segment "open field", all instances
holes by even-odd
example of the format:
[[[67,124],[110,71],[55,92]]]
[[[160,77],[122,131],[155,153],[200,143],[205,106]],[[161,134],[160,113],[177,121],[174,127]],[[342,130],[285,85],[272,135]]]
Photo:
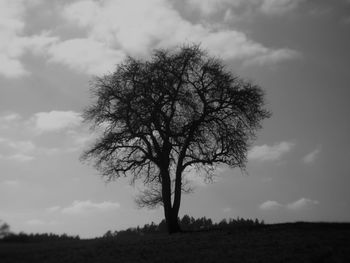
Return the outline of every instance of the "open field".
[[[248,227],[243,227],[221,230],[214,230],[199,232],[178,234],[170,236],[162,234],[157,234],[150,236],[145,236],[132,240],[105,239],[62,241],[39,243],[0,243],[0,263],[15,262],[33,262],[37,263],[44,262],[101,262],[105,263],[112,262],[350,262],[350,224],[320,223],[294,223],[292,224],[282,224]]]

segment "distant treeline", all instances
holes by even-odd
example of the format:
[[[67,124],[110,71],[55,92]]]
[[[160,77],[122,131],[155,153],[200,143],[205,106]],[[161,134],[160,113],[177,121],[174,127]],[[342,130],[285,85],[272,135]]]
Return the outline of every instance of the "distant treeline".
[[[187,232],[194,231],[199,231],[215,229],[223,229],[240,227],[245,226],[253,226],[264,225],[264,221],[240,218],[227,220],[223,218],[219,223],[215,223],[209,218],[204,217],[196,219],[185,214],[181,220],[179,217],[179,222],[182,230]],[[66,234],[59,235],[51,233],[35,234],[27,234],[22,232],[18,233],[11,233],[8,225],[4,223],[0,225],[0,242],[19,242],[23,243],[40,242],[55,241],[76,240],[80,240],[80,236],[69,236]],[[158,224],[153,222],[150,224],[145,224],[143,227],[129,228],[125,230],[117,231],[107,231],[102,238],[109,238],[128,239],[150,234],[165,233],[167,232],[167,227],[164,219]]]
[[[179,221],[182,231],[196,231],[216,229],[222,229],[238,227],[245,226],[251,226],[264,225],[264,221],[256,220],[239,218],[226,220],[226,219],[221,220],[219,223],[215,223],[209,218],[204,217],[196,219],[185,214],[181,220],[179,217]],[[149,224],[145,224],[143,227],[129,228],[125,230],[117,231],[107,231],[103,236],[103,238],[131,238],[145,235],[150,234],[163,233],[167,232],[166,223],[164,219],[158,224],[153,223]]]
[[[23,243],[38,242],[56,241],[65,240],[80,240],[80,236],[69,236],[66,234],[59,235],[51,233],[33,234],[27,234],[22,232],[18,233],[14,233],[10,231],[10,226],[6,223],[1,220],[0,221],[0,242],[25,242]]]
[[[16,242],[27,243],[55,241],[72,240],[80,240],[80,236],[69,236],[66,234],[59,235],[51,233],[35,234],[28,234],[21,232],[16,234],[14,233],[9,233],[3,237],[0,241],[1,242]]]

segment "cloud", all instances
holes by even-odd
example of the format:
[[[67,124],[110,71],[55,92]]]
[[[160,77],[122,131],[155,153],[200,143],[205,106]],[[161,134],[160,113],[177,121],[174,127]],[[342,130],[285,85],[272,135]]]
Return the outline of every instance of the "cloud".
[[[25,119],[17,113],[8,113],[0,115],[0,160],[7,160],[25,162],[30,161],[38,157],[56,154],[69,153],[79,151],[96,138],[97,134],[91,132],[82,122],[83,119],[80,113],[73,111],[51,111],[47,112],[41,112],[35,113]]]
[[[154,48],[165,48],[174,47],[185,42],[193,42],[200,43],[214,55],[229,59],[244,61],[249,61],[249,64],[259,64],[274,63],[296,57],[296,52],[287,48],[275,49],[269,48],[251,40],[242,32],[226,29],[214,29],[206,24],[195,24],[183,18],[167,0],[151,0],[147,1],[131,0],[127,1],[115,0],[94,1],[86,0],[67,4],[63,10],[62,16],[70,25],[86,30],[86,38],[71,39],[53,44],[49,49],[50,61],[62,63],[76,70],[90,74],[99,74],[113,69],[114,64],[119,62],[127,55],[147,57]],[[205,0],[205,4],[211,6],[211,2]],[[216,4],[227,2],[216,0]]]
[[[85,36],[78,38],[64,38],[60,35],[54,35],[52,31],[42,31],[37,34],[25,35],[26,23],[26,17],[30,6],[42,4],[41,1],[1,0],[0,7],[0,74],[8,78],[15,78],[31,74],[25,67],[21,60],[24,55],[29,52],[35,55],[41,55],[51,62],[63,64],[81,73],[100,75],[111,70],[128,55],[143,57],[148,57],[154,48],[167,48],[177,46],[185,42],[193,42],[200,43],[214,55],[243,62],[247,65],[263,65],[291,59],[298,57],[299,53],[288,48],[280,48],[276,49],[267,47],[250,39],[242,32],[221,27],[214,28],[207,23],[194,23],[187,20],[174,8],[170,0],[150,0],[146,1],[134,0],[103,0],[99,1],[83,0],[72,2],[66,2],[65,7],[51,10],[56,15],[59,11],[62,18],[67,22],[62,25],[67,28],[83,30]],[[238,0],[188,0],[189,6],[196,6],[205,13],[218,9],[224,9],[228,5],[235,8],[245,2]],[[288,10],[295,6],[291,1],[282,0],[277,4],[266,0],[261,3],[261,8],[267,12],[281,12],[281,10]]]
[[[303,0],[260,0],[261,4],[260,8],[263,13],[270,15],[280,15],[290,11],[296,8]]]
[[[73,128],[81,125],[82,119],[81,114],[73,111],[52,111],[48,112],[39,112],[34,115],[30,121],[34,123],[34,127],[38,133],[60,131],[69,128]]]
[[[120,208],[120,204],[116,202],[104,201],[105,202],[96,203],[89,200],[83,201],[75,200],[72,204],[66,207],[57,206],[53,206],[46,209],[46,212],[51,213],[60,213],[70,215],[79,215],[91,213],[109,212],[114,211]]]
[[[274,201],[269,200],[265,202],[260,205],[259,208],[262,210],[275,210],[280,208],[284,206],[279,203],[275,201]]]
[[[64,111],[53,110],[49,111],[38,112],[33,114],[29,117],[27,119],[23,119],[21,115],[17,113],[13,112],[1,115],[0,116],[0,129],[7,130],[19,131],[17,132],[24,131],[24,135],[35,132],[36,134],[46,132],[51,132],[60,131],[66,129],[70,129],[66,132],[71,132],[71,129],[82,127],[83,118],[79,112],[71,111],[72,110]],[[17,148],[20,145],[16,145]]]
[[[3,159],[9,160],[21,162],[26,162],[34,160],[35,158],[36,157],[24,154],[18,153],[19,154],[14,154],[6,157]]]
[[[4,130],[14,128],[18,128],[16,127],[20,121],[21,117],[18,113],[10,112],[9,113],[5,113],[0,115],[0,130]]]
[[[103,0],[99,1],[87,0],[68,2],[63,8],[52,10],[57,15],[57,10],[61,11],[60,15],[67,22],[64,27],[76,27],[85,31],[86,37],[66,39],[59,35],[54,36],[52,31],[43,31],[33,35],[25,35],[26,19],[29,7],[35,4],[39,5],[42,1],[6,0],[1,0],[0,7],[0,74],[8,78],[15,78],[31,74],[25,67],[20,58],[28,52],[46,57],[50,62],[63,64],[81,73],[100,75],[111,70],[128,55],[143,57],[148,57],[154,48],[167,48],[177,46],[185,42],[194,42],[199,43],[215,55],[244,62],[248,65],[256,64],[260,65],[272,63],[295,58],[299,53],[287,48],[273,49],[251,40],[242,32],[223,28],[215,29],[206,23],[193,23],[183,18],[173,6],[170,0],[150,0],[146,1],[134,0],[125,1],[121,0]],[[207,13],[219,8],[223,9],[226,5],[237,6],[245,1],[233,0],[188,0],[190,6],[198,6],[202,12]],[[283,5],[279,3],[279,10],[284,6],[294,6],[288,1]],[[270,10],[272,5],[264,2],[264,10]]]
[[[287,204],[287,206],[286,207],[291,210],[297,210],[304,209],[311,206],[318,205],[319,203],[319,201],[306,198],[302,198],[294,202]]]
[[[98,136],[97,133],[92,133],[85,127],[81,128],[83,129],[76,130],[72,130],[66,133],[69,137],[70,145],[70,147],[65,149],[65,151],[71,152],[78,151],[90,144],[97,139]]]
[[[244,64],[247,66],[256,64],[261,66],[269,64],[275,64],[281,61],[291,59],[295,59],[301,57],[300,53],[294,50],[288,49],[284,48],[286,49],[273,50],[275,51],[266,50],[264,55],[263,53],[259,56],[257,56],[247,60]]]
[[[195,0],[187,0],[186,2],[193,8],[198,8],[202,13],[206,15],[215,13],[216,12],[223,9],[228,6],[239,6],[244,0]]]
[[[216,31],[204,33],[196,39],[194,37],[194,42],[201,42],[203,46],[209,49],[212,54],[231,60],[239,60],[243,62],[243,64],[247,66],[256,64],[259,65],[274,64],[281,61],[294,58],[298,56],[298,52],[286,48],[274,50],[266,47],[261,44],[248,39],[244,33],[238,31],[228,30],[221,31]]]
[[[24,9],[24,5],[23,0],[2,0],[0,3],[0,13],[1,11],[0,21],[2,28],[2,30],[17,31],[21,30],[24,27],[24,23],[18,18],[21,18],[23,14]]]
[[[89,200],[85,201],[81,201],[75,200],[70,206],[62,208],[61,211],[64,214],[76,215],[88,213],[100,212],[104,212],[113,211],[119,208],[120,204],[116,202],[105,201],[100,203],[95,203]]]
[[[79,39],[72,39],[61,42],[51,46],[48,51],[50,57],[49,61],[59,63],[66,65],[72,69],[82,73],[87,73],[93,75],[100,75],[108,73],[109,70],[113,69],[115,65],[121,62],[125,57],[124,51],[116,50],[109,47],[104,43],[88,38],[81,38]]]
[[[260,146],[254,146],[248,153],[248,159],[252,160],[267,161],[272,161],[279,160],[283,154],[287,153],[288,152],[294,147],[294,143],[288,142],[281,142],[270,146],[265,144]]]
[[[28,51],[33,52],[38,51],[57,40],[56,38],[50,36],[45,32],[38,35],[27,36],[23,36],[22,33],[25,27],[25,12],[27,7],[33,4],[33,1],[13,0],[1,0],[0,3],[0,74],[8,78],[15,78],[25,76],[29,74],[20,59]]]
[[[22,117],[17,113],[12,113],[14,112],[6,114],[5,114],[2,116],[0,116],[0,125],[3,122],[10,122],[15,121],[20,119]]]
[[[281,209],[281,208],[289,210],[294,211],[305,209],[315,205],[319,205],[319,201],[306,198],[300,198],[300,199],[294,202],[286,204],[286,205],[281,204],[276,201],[273,201],[269,200],[261,204],[259,207],[262,210],[274,210]]]
[[[22,47],[25,51],[29,51],[34,54],[39,55],[46,55],[47,51],[47,49],[55,43],[59,41],[59,37],[55,36],[52,36],[50,31],[44,31],[37,35],[27,36],[19,38],[18,41],[21,43]]]
[[[31,141],[12,141],[8,140],[8,142],[7,142],[10,147],[17,150],[18,151],[22,153],[29,153],[33,152],[36,148],[35,144]]]
[[[315,150],[304,156],[303,161],[304,163],[309,164],[313,163],[317,158],[319,154],[322,151],[318,148],[315,149]]]
[[[11,78],[27,74],[27,73],[23,66],[17,58],[22,55],[22,49],[18,45],[16,41],[18,38],[17,34],[24,28],[24,23],[22,18],[24,11],[23,1],[11,0],[2,0],[0,3],[0,73],[6,77]]]
[[[19,162],[28,162],[33,160],[36,158],[33,156],[28,155],[24,154],[18,153],[17,154],[5,155],[0,154],[0,160],[12,161]]]
[[[8,57],[3,54],[0,54],[0,73],[6,77],[9,78],[13,78],[28,75],[28,73],[24,68],[20,61],[16,59]]]
[[[195,8],[199,10],[203,15],[208,15],[216,13],[220,11],[225,11],[229,10],[237,13],[235,9],[242,11],[242,7],[243,8],[250,11],[248,12],[261,13],[268,15],[279,15],[284,14],[293,10],[304,0],[186,0],[186,2],[191,8]]]
[[[34,152],[37,148],[35,144],[32,141],[28,140],[14,140],[7,138],[1,138],[0,136],[0,160],[6,160],[22,162],[26,162],[35,159],[33,155]]]

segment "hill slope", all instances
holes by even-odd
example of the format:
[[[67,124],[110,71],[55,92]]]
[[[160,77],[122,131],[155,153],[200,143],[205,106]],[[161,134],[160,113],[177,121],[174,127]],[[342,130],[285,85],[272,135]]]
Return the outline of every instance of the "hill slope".
[[[131,240],[103,239],[38,243],[0,243],[0,263],[15,262],[33,262],[37,263],[44,262],[133,262],[256,262],[350,262],[350,224],[312,223],[295,223],[293,224],[282,224],[237,228],[178,234],[170,236],[162,234],[142,237]]]

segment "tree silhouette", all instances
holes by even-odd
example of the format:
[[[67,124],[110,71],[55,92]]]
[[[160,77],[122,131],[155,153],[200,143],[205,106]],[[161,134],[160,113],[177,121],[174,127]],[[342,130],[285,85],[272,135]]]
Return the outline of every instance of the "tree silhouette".
[[[84,119],[92,124],[92,127],[102,132],[96,142],[82,155],[82,159],[92,161],[97,169],[109,180],[130,175],[133,182],[141,178],[146,188],[137,201],[140,206],[152,207],[163,204],[168,233],[180,232],[178,217],[182,192],[191,190],[186,182],[186,175],[193,167],[195,172],[203,172],[209,179],[214,175],[215,167],[219,164],[245,169],[247,150],[262,120],[271,115],[264,107],[263,93],[260,87],[231,74],[225,67],[221,60],[211,57],[197,45],[191,45],[172,50],[155,50],[150,60],[145,61],[129,57],[116,68],[115,72],[92,80],[91,91],[96,101],[84,111]]]
[[[2,238],[8,235],[9,233],[10,235],[10,227],[7,223],[3,222],[0,219],[0,238]]]

